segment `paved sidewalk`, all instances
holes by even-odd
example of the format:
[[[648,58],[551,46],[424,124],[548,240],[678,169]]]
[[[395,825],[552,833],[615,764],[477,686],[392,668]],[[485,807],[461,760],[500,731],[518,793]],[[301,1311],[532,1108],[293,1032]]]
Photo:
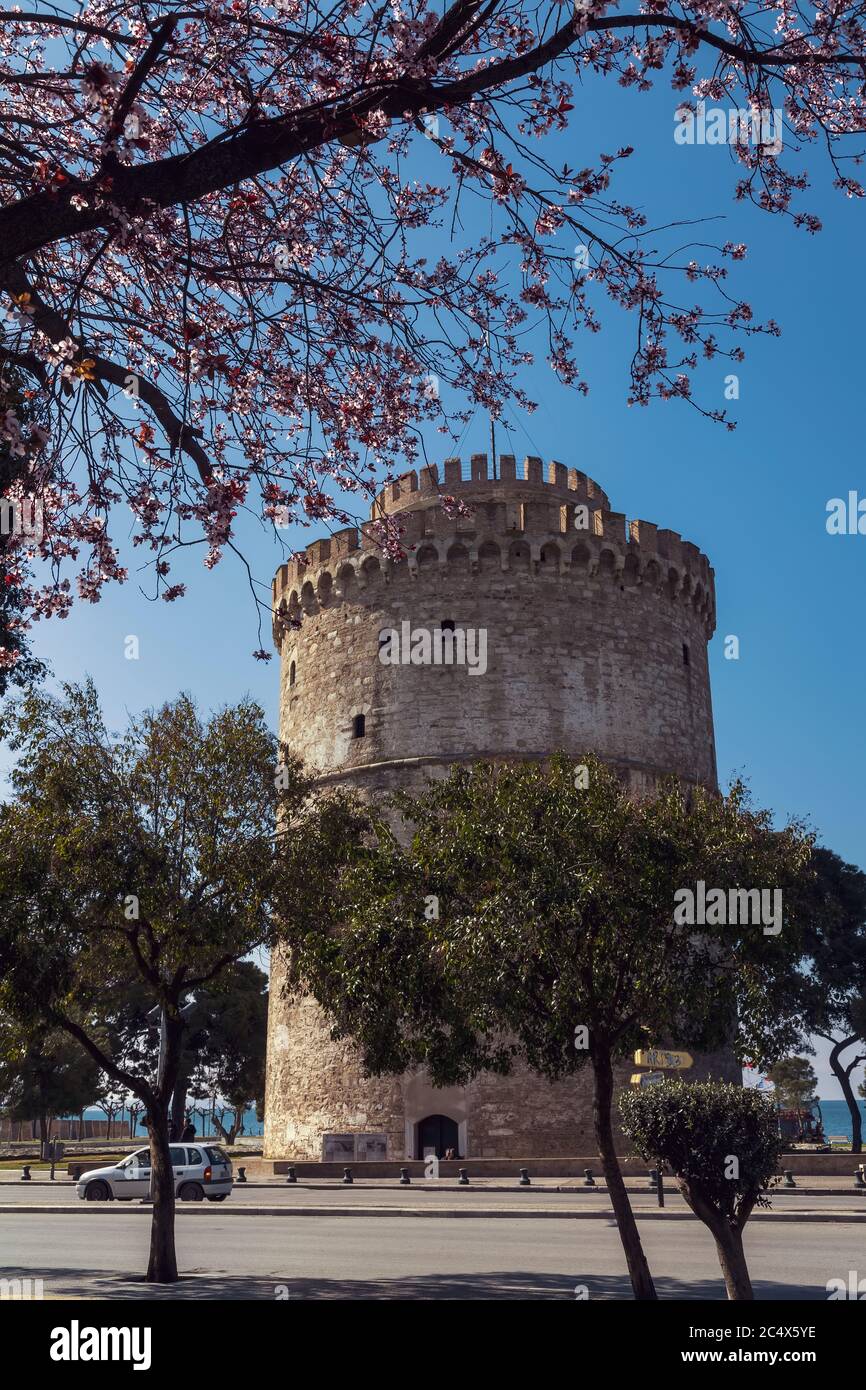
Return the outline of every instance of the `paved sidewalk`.
[[[473,1177],[470,1168],[468,1188],[461,1189],[455,1178],[426,1179],[414,1178],[409,1185],[401,1185],[399,1179],[367,1179],[355,1177],[352,1184],[344,1184],[341,1178],[300,1179],[294,1184],[279,1180],[248,1177],[245,1183],[235,1182],[236,1192],[245,1189],[291,1191],[343,1191],[347,1188],[369,1191],[436,1192],[463,1190],[524,1194],[529,1190],[586,1195],[607,1191],[605,1180],[599,1169],[593,1170],[594,1187],[588,1187],[582,1178],[530,1178],[530,1189],[521,1186],[517,1178],[495,1178]],[[856,1187],[853,1166],[851,1177],[797,1175],[794,1188],[787,1188],[782,1181],[772,1189],[772,1196],[841,1194],[866,1197],[866,1187]],[[76,1185],[65,1171],[57,1173],[53,1184],[47,1171],[32,1171],[31,1185],[71,1189]],[[627,1177],[624,1184],[629,1193],[653,1192],[646,1178]],[[0,1189],[7,1185],[22,1186],[21,1171],[1,1170]],[[675,1180],[669,1175],[665,1175],[665,1192],[676,1193]]]

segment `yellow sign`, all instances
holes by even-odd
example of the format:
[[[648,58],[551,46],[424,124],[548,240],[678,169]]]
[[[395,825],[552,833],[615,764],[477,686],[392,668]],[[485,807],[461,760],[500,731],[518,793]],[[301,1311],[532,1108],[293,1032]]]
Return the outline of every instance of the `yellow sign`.
[[[659,1071],[645,1072],[633,1073],[630,1078],[631,1084],[640,1087],[645,1087],[657,1084],[665,1080],[664,1073]]]
[[[650,1048],[645,1050],[640,1050],[634,1053],[634,1063],[639,1066],[678,1070],[690,1068],[693,1064],[693,1058],[689,1053],[681,1051],[672,1051],[656,1048]]]

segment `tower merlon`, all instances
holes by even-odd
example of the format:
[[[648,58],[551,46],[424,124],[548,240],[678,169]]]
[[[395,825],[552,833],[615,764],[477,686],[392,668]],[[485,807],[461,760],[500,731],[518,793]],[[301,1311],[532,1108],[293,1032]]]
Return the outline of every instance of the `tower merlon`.
[[[435,576],[443,567],[464,566],[473,575],[492,562],[505,571],[528,564],[531,572],[547,580],[581,572],[604,583],[605,575],[628,588],[643,585],[691,605],[702,619],[708,640],[715,627],[714,575],[705,554],[678,533],[642,519],[627,521],[624,513],[611,510],[604,490],[585,474],[554,461],[544,470],[541,459],[528,456],[518,468],[512,455],[499,456],[500,478],[488,477],[488,455],[478,453],[471,458],[472,479],[463,479],[460,460],[447,459],[444,468],[446,490],[467,499],[471,515],[453,514],[439,504],[437,466],[425,465],[420,480],[411,470],[388,485],[374,503],[372,520],[313,542],[276,572],[273,588],[274,638],[279,650],[287,615],[294,617],[316,604],[338,602],[353,582],[365,590],[380,581],[391,583],[405,575],[413,584],[424,574]],[[404,559],[389,556],[383,543],[383,524],[392,519],[397,526]]]

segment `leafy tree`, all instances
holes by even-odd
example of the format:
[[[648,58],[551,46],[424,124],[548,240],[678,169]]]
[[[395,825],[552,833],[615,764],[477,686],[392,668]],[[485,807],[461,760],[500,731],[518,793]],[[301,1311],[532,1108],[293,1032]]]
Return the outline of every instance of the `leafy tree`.
[[[21,1028],[5,1011],[0,1026],[0,1108],[13,1120],[38,1120],[41,1142],[48,1140],[50,1119],[78,1113],[98,1099],[100,1079],[98,1067],[79,1045],[63,1033],[42,1024]]]
[[[132,720],[122,737],[107,731],[94,687],[64,685],[61,699],[33,692],[20,702],[8,728],[18,761],[12,775],[13,795],[0,809],[0,1007],[27,1025],[35,1019],[74,1038],[108,1078],[140,1099],[148,1116],[155,1192],[148,1279],[166,1282],[177,1278],[174,1244],[174,1188],[168,1146],[168,1112],[183,1046],[183,1005],[188,995],[213,983],[224,970],[272,939],[277,911],[291,923],[293,910],[316,912],[316,882],[327,882],[328,860],[315,858],[329,835],[335,843],[352,823],[339,796],[317,800],[298,764],[281,754],[258,706],[247,700],[202,719],[188,696]],[[161,1068],[153,1055],[140,1063],[132,1060],[122,1022],[135,1013],[133,982],[162,1013],[164,1042]],[[304,899],[296,904],[293,883],[303,882]]]
[[[127,1102],[127,1096],[124,1090],[112,1084],[110,1080],[104,1080],[95,1099],[95,1105],[105,1113],[107,1124],[107,1131],[106,1138],[110,1140],[112,1136],[112,1126],[116,1117],[122,1113]]]
[[[756,1090],[717,1082],[691,1083],[667,1079],[657,1085],[623,1093],[619,1101],[624,1131],[639,1155],[648,1160],[665,1162],[675,1175],[678,1187],[690,1209],[713,1232],[729,1300],[748,1300],[754,1297],[743,1248],[743,1230],[755,1206],[769,1206],[766,1194],[776,1174],[782,1146],[773,1105]]]
[[[229,1126],[224,1124],[224,1113],[213,1112],[214,1122],[226,1143],[233,1144],[242,1128],[244,1115],[249,1106],[261,1102],[264,1094],[268,1000],[268,976],[252,962],[243,961],[229,968],[209,986],[199,991],[187,1020],[188,1038],[186,1049],[193,1075],[193,1095],[221,1096],[233,1113]]]
[[[802,1034],[820,1036],[831,1044],[828,1060],[850,1111],[852,1130],[852,1152],[862,1152],[862,1117],[852,1085],[851,1075],[866,1055],[866,874],[824,847],[814,848],[813,871],[804,907],[804,953],[791,980],[783,984],[785,999],[797,993]]]
[[[15,134],[2,153],[2,285],[13,320],[2,354],[24,372],[50,415],[53,532],[82,549],[81,592],[93,599],[104,581],[126,577],[104,521],[119,501],[130,504],[140,540],[153,548],[153,589],[171,600],[183,590],[168,572],[176,543],[205,539],[212,564],[230,542],[237,512],[249,505],[269,520],[282,505],[293,519],[342,516],[326,484],[368,492],[376,464],[391,472],[419,456],[419,422],[429,418],[456,436],[474,407],[526,401],[518,383],[534,333],[559,381],[586,392],[574,341],[597,328],[609,306],[634,313],[635,337],[628,380],[630,400],[681,399],[730,426],[724,413],[701,406],[692,385],[698,361],[741,356],[748,335],[779,332],[772,319],[762,325],[726,277],[746,255],[742,242],[683,247],[683,209],[658,208],[653,228],[622,187],[634,147],[602,152],[586,145],[586,113],[605,80],[641,93],[663,79],[692,117],[698,100],[723,95],[726,106],[755,113],[758,128],[737,137],[735,197],[817,233],[820,220],[799,201],[818,150],[826,150],[835,185],[849,198],[862,194],[851,172],[866,123],[862,82],[864,31],[860,0],[808,12],[773,1],[709,9],[695,0],[612,9],[602,0],[453,0],[444,6],[409,0],[398,9],[347,1],[103,0],[99,7],[53,3],[4,14],[4,117]],[[71,595],[59,580],[27,596],[33,611],[66,610]],[[759,119],[782,109],[796,137],[780,145]],[[428,387],[431,374],[462,393],[453,411]]]
[[[785,1048],[792,1028],[777,1005],[767,1006],[768,985],[799,951],[795,892],[809,857],[809,842],[796,824],[774,832],[768,813],[750,810],[740,785],[724,797],[665,781],[652,799],[639,801],[628,795],[613,770],[587,756],[588,787],[570,759],[557,755],[547,766],[534,763],[461,766],[417,796],[396,795],[390,811],[402,821],[399,832],[380,822],[373,845],[359,848],[335,884],[330,905],[322,920],[286,934],[293,951],[291,989],[308,988],[332,1016],[336,1036],[354,1039],[371,1074],[398,1072],[425,1063],[435,1084],[463,1084],[482,1070],[507,1071],[517,1058],[552,1081],[589,1065],[593,1073],[595,1134],[636,1297],[654,1298],[654,1288],[617,1160],[612,1124],[613,1064],[652,1038],[711,1048],[730,1040],[740,1019],[739,1043],[753,1054]],[[784,921],[776,934],[764,934],[760,925],[675,924],[675,893],[699,880],[728,889],[772,884],[784,891]]]
[[[775,1098],[783,1108],[800,1109],[809,1107],[815,1099],[817,1086],[817,1076],[809,1060],[803,1057],[789,1057],[780,1060],[767,1070],[767,1078],[775,1085]]]

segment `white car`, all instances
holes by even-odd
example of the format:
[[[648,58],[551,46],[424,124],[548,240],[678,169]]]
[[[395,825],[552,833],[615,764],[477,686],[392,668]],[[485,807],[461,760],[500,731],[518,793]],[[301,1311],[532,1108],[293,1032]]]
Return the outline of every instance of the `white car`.
[[[223,1201],[232,1193],[233,1177],[231,1161],[222,1149],[210,1143],[171,1144],[169,1149],[175,1181],[175,1194],[181,1201]],[[117,1164],[83,1172],[77,1183],[78,1198],[91,1201],[130,1200],[149,1197],[151,1164],[149,1148],[144,1148],[130,1155]]]

